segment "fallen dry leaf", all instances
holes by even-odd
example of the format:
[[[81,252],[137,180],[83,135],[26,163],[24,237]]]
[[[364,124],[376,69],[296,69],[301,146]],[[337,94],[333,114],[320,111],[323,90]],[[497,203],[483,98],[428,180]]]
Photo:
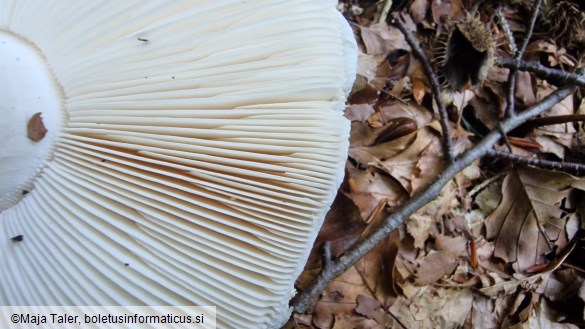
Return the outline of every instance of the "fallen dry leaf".
[[[346,118],[351,121],[364,121],[368,119],[374,112],[374,110],[372,106],[368,104],[356,104],[347,106],[344,113]]]
[[[415,100],[420,106],[426,93],[426,77],[423,71],[422,67],[418,61],[413,61],[410,63],[418,63],[418,66],[412,70],[411,74],[410,79],[412,83],[412,93]]]
[[[573,186],[583,190],[585,180],[575,178],[570,175],[529,168],[520,168],[510,172],[506,177],[502,186],[502,200],[499,205],[486,219],[486,238],[495,241],[495,247],[494,256],[513,264],[514,268],[520,273],[533,266],[547,262],[545,256],[554,250],[566,247],[561,243],[567,241],[565,228],[568,222],[576,219],[564,210],[559,208]]]
[[[455,112],[452,116],[457,118],[456,122],[460,122],[462,112],[467,105],[468,105],[470,101],[476,97],[476,93],[470,90],[465,90],[461,91],[454,91],[447,93],[442,94],[442,100],[444,104],[447,108],[453,108],[454,110],[449,112]]]
[[[406,297],[399,297],[389,310],[395,318],[399,319],[402,324],[405,328],[456,328],[463,325],[471,310],[473,295],[471,291],[467,289],[458,289],[436,288],[432,286],[414,287],[416,286],[406,286],[402,289],[408,292]]]
[[[358,56],[358,63],[357,72],[358,76],[361,76],[365,77],[367,83],[368,83],[375,87],[378,91],[382,89],[386,83],[386,81],[391,70],[385,56],[383,55],[373,55],[360,53]]]
[[[367,123],[353,122],[350,137],[349,157],[356,161],[359,165],[372,165],[378,162],[395,156],[400,153],[409,146],[416,137],[417,133],[413,133],[388,142],[382,143],[377,145],[373,145],[377,136],[374,132],[376,131],[369,126]],[[381,133],[382,130],[376,130]]]
[[[335,316],[334,327],[333,325],[332,329],[355,329],[355,323],[351,316],[347,314],[340,314]]]
[[[331,252],[333,257],[337,257],[345,252],[351,245],[357,241],[361,232],[365,226],[361,217],[358,209],[351,199],[347,197],[344,193],[338,193],[318,235],[315,243],[313,253],[316,257],[311,259],[320,260],[320,255],[322,255],[322,251],[321,247],[324,242],[331,242]]]
[[[399,118],[394,118],[388,121],[385,126],[383,126],[379,133],[375,134],[377,135],[372,145],[379,144],[395,140],[401,137],[408,135],[417,131],[418,127],[416,121],[412,119],[404,117],[397,117]]]
[[[418,24],[419,23],[424,19],[429,8],[430,4],[430,2],[426,0],[413,0],[409,8],[409,11],[411,15],[414,22]]]
[[[501,328],[500,319],[505,315],[506,311],[509,307],[509,301],[505,298],[491,298],[479,295],[475,295],[473,301],[470,323],[470,327],[476,329],[497,329]]]
[[[402,33],[396,28],[385,23],[378,23],[370,25],[369,27],[360,26],[361,36],[365,46],[367,54],[372,55],[382,55],[386,56],[389,52],[396,50],[410,50],[410,48],[406,42]]]
[[[463,17],[464,12],[463,10],[461,1],[431,1],[431,9],[433,20],[438,25],[442,26],[446,19],[449,18],[452,20],[456,20]]]
[[[381,107],[380,112],[386,121],[388,121],[394,118],[408,118],[416,122],[417,127],[423,127],[431,123],[433,116],[432,112],[428,109],[422,106],[420,106],[414,103],[406,104],[398,101],[394,101]]]
[[[420,264],[416,276],[415,283],[419,285],[428,285],[440,280],[442,278],[453,273],[457,267],[458,263],[456,258],[449,254],[441,251],[434,252],[431,252],[420,260]]]
[[[506,107],[506,99],[502,84],[496,84],[491,82],[487,82],[483,84],[485,88],[481,89],[476,92],[477,97],[473,98],[469,103],[476,109],[475,115],[485,126],[489,128],[488,130],[494,129],[498,125]]]
[[[562,317],[576,322],[584,315],[585,288],[583,276],[575,268],[585,268],[585,257],[564,260],[563,255],[577,255],[566,247],[581,228],[574,213],[585,190],[582,180],[567,175],[517,167],[504,161],[491,159],[476,162],[459,174],[441,192],[440,196],[425,206],[327,288],[311,314],[295,315],[295,329],[490,328],[557,328]],[[443,163],[436,105],[429,94],[426,78],[401,34],[389,23],[393,17],[379,23],[385,1],[343,0],[338,7],[352,23],[360,51],[356,81],[345,114],[352,123],[349,156],[346,168],[347,179],[333,208],[333,221],[325,225],[305,271],[298,282],[299,289],[318,273],[321,263],[323,242],[331,241],[334,257],[343,254],[348,247],[368,234],[397,206],[440,174]],[[509,70],[496,65],[490,69],[486,82],[472,89],[459,92],[442,89],[442,98],[453,124],[452,139],[455,154],[460,154],[497,127],[504,115]],[[413,0],[406,2],[393,2],[393,16],[403,20],[424,52],[431,57],[435,52],[433,39],[472,9],[473,1],[452,0],[448,1]],[[570,161],[582,160],[574,136],[582,127],[570,123],[515,131],[508,136],[514,153],[523,156]],[[579,58],[537,27],[524,58],[553,67],[574,70]],[[519,112],[534,104],[557,88],[530,73],[518,71],[514,99]],[[532,2],[525,0],[498,2],[517,41],[522,40]],[[509,46],[495,12],[495,2],[483,2],[476,10],[477,15],[493,33],[499,56],[508,56]],[[542,116],[584,114],[575,109],[574,104],[585,103],[578,92]],[[508,151],[506,145],[498,143],[496,150]],[[578,311],[568,311],[570,304]]]
[[[571,148],[576,131],[575,126],[571,123],[566,123],[564,124],[547,125],[534,129],[535,140],[542,146],[540,151],[554,154],[560,159],[565,159],[565,151]],[[572,115],[575,111],[573,104],[573,97],[571,95],[553,107],[542,116],[544,117],[566,115]],[[551,92],[551,88],[545,85],[538,87],[537,96],[539,100],[543,98]]]
[[[546,41],[541,39],[536,41],[529,44],[526,50],[526,58],[533,60],[539,60],[543,55],[548,57],[548,61],[549,65],[553,67],[562,64],[573,68],[576,64],[574,59],[566,53],[566,49],[561,47],[560,48],[552,41]]]
[[[416,134],[416,139],[406,149],[387,159],[375,159],[372,165],[386,172],[397,180],[411,195],[417,192],[420,188],[428,183],[435,178],[442,168],[442,160],[440,140],[430,127],[422,127]]]
[[[391,69],[385,56],[381,55],[371,55],[360,53],[358,56],[358,63],[356,79],[353,85],[348,101],[349,104],[367,104],[378,99],[380,93],[386,84],[388,77],[391,73]]]
[[[581,287],[585,281],[583,277],[579,276],[575,270],[567,268],[560,268],[549,274],[546,281],[543,286],[542,293],[548,300],[555,302],[561,302],[568,301],[577,295]]]
[[[460,236],[456,237],[451,237],[440,235],[435,238],[435,246],[436,250],[428,254],[420,259],[415,282],[420,285],[426,285],[431,284],[448,275],[454,272],[458,265],[458,258],[466,249],[468,240]]]
[[[527,72],[517,72],[516,74],[515,95],[516,99],[520,101],[523,106],[528,107],[533,105],[536,101],[535,84],[531,75]]]
[[[430,235],[431,231],[435,224],[442,219],[444,215],[449,214],[458,206],[457,196],[458,190],[454,183],[452,181],[442,189],[438,197],[421,208],[410,218],[413,219],[406,222],[407,231],[412,234],[414,226],[420,226],[417,231],[419,231],[421,236],[411,235],[414,239],[414,245],[420,248],[424,245],[426,238]],[[428,232],[422,232],[423,228],[421,227],[426,227]],[[414,224],[419,221],[421,223]]]
[[[384,324],[384,317],[385,313],[380,302],[375,299],[363,295],[359,295],[357,299],[358,305],[355,310],[358,314],[362,315],[374,320],[379,324]]]
[[[539,150],[544,153],[548,153],[553,154],[560,159],[565,159],[565,147],[557,142],[557,139],[545,132],[545,133],[539,136],[534,136],[534,141],[540,146]]]
[[[341,314],[348,314],[355,310],[358,304],[358,300],[359,296],[372,296],[369,287],[364,283],[362,274],[354,266],[332,282],[326,289],[322,297],[316,304],[313,314],[313,322],[315,326],[321,329],[327,329],[331,328],[335,322],[336,315]]]
[[[561,324],[562,318],[558,318],[549,305],[549,304],[544,298],[538,302],[534,302],[533,308],[529,315],[528,313],[529,318],[524,322],[508,327],[511,329],[578,329],[577,325],[562,323]]]
[[[392,207],[406,199],[407,195],[402,187],[392,178],[382,174],[376,170],[367,171],[359,170],[350,170],[350,179],[354,182],[352,190],[350,191],[353,202],[359,209],[362,220],[366,221],[377,207],[380,202]]]
[[[509,69],[496,66],[492,66],[488,72],[488,77],[487,75],[486,81],[491,82],[504,83],[507,81],[509,73]]]
[[[433,218],[425,214],[423,215],[415,213],[405,222],[406,230],[410,236],[414,239],[413,244],[415,248],[423,249],[427,240],[430,235],[430,228],[434,223]]]

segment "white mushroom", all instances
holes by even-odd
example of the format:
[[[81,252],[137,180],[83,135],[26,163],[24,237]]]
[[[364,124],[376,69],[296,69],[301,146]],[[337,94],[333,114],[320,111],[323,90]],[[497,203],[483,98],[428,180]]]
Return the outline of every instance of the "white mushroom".
[[[355,75],[356,48],[351,31],[331,0],[190,0],[60,1],[0,0],[0,202],[0,305],[217,305],[219,328],[274,328],[286,321],[290,313],[288,303],[311,246],[343,176],[349,126],[341,111]],[[27,123],[39,111],[48,134],[36,142],[27,137]]]

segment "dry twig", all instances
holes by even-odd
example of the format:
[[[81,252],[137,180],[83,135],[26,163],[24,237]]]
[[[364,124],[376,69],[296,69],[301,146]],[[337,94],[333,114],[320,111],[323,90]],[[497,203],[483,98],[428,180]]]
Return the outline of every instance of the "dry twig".
[[[530,20],[522,43],[518,49],[515,56],[515,60],[520,60],[523,56],[532,35],[536,20],[538,16],[542,2],[542,0],[535,0],[533,7],[530,14]],[[516,75],[517,69],[511,68],[509,72],[508,79],[506,83],[506,101],[505,116],[510,117],[515,115],[515,93]]]
[[[423,69],[431,87],[432,93],[439,112],[442,133],[443,151],[447,165],[451,164],[453,162],[454,158],[453,148],[451,138],[451,128],[447,111],[442,101],[440,86],[437,77],[432,68],[430,61],[418,44],[400,17],[394,16],[391,23],[397,27],[401,31],[404,36],[406,41],[410,46],[415,57],[421,62]]]
[[[498,64],[506,68],[513,70],[527,71],[533,73],[538,77],[546,80],[556,85],[561,85],[565,83],[573,83],[580,87],[585,87],[585,76],[552,68],[548,68],[537,62],[525,61],[518,59],[510,59],[501,57],[497,59]]]
[[[381,16],[379,18],[379,23],[385,22],[392,6],[393,2],[392,0],[385,0],[384,6],[382,10]]]
[[[515,163],[524,165],[528,165],[545,169],[561,171],[574,174],[580,175],[585,173],[585,165],[579,163],[565,162],[553,161],[535,158],[530,158],[522,156],[507,152],[503,152],[494,150],[489,150],[486,155],[490,157],[500,159],[504,159]]]

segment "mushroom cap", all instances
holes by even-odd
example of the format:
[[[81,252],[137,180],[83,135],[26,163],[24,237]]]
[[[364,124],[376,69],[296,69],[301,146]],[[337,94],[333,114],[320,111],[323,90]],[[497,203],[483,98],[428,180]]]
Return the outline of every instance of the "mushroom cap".
[[[276,328],[288,319],[294,282],[301,272],[313,242],[342,179],[348,144],[349,124],[341,112],[355,76],[357,53],[352,31],[335,8],[336,1],[324,0],[224,0],[76,1],[0,0],[0,57],[4,66],[14,66],[14,72],[2,71],[2,98],[20,99],[0,108],[9,121],[0,123],[0,258],[0,305],[215,305],[219,328]],[[39,111],[48,133],[40,142],[27,138],[27,121]],[[29,59],[34,65],[15,65],[16,57]],[[17,96],[13,96],[19,85],[29,86]]]

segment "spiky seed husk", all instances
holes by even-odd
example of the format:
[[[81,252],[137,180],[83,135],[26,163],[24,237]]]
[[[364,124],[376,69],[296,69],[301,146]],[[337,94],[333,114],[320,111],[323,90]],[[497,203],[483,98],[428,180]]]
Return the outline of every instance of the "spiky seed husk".
[[[463,19],[451,25],[448,29],[446,33],[442,33],[437,39],[435,51],[434,62],[439,65],[441,74],[449,88],[456,90],[466,88],[469,84],[476,85],[482,82],[487,76],[489,70],[493,64],[494,44],[491,32],[479,18],[475,16],[468,15]]]

